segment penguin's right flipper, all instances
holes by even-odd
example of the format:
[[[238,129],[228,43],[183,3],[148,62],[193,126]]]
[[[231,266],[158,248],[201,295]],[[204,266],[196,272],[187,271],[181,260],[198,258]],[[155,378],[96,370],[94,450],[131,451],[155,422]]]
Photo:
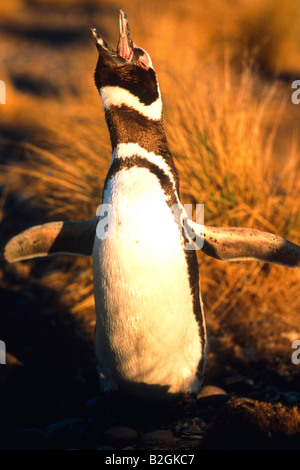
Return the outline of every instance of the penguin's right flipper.
[[[89,220],[74,222],[69,221],[63,222],[52,222],[42,225],[32,227],[12,238],[6,245],[4,251],[4,257],[9,262],[14,262],[39,257],[50,256],[60,254],[87,256],[92,254],[94,240],[99,216]]]
[[[188,219],[188,224],[198,238],[199,242],[198,244],[204,253],[214,258],[226,261],[232,261],[253,260],[295,268],[300,267],[300,246],[274,234],[260,231],[255,229],[238,227],[213,227],[200,225]]]

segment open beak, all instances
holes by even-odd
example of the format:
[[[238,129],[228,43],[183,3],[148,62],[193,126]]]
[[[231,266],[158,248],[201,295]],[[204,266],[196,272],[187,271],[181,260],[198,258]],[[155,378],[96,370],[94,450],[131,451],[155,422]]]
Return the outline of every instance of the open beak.
[[[127,16],[124,10],[120,9],[119,12],[119,41],[117,49],[118,54],[123,58],[131,62],[133,55],[134,44],[131,38]]]
[[[133,50],[135,46],[131,38],[127,16],[124,10],[120,9],[119,12],[119,40],[117,48],[117,51],[114,51],[103,39],[97,32],[95,28],[92,28],[92,35],[95,43],[99,52],[103,52],[110,56],[113,61],[120,64],[124,64],[124,61],[131,62],[134,54]]]

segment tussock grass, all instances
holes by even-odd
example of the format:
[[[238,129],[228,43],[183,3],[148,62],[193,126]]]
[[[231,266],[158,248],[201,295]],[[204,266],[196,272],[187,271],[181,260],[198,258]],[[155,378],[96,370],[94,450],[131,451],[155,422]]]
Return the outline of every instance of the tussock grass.
[[[266,87],[250,67],[245,67],[240,75],[233,74],[230,66],[226,66],[205,88],[200,81],[193,84],[193,100],[186,99],[186,93],[175,103],[169,103],[168,116],[172,117],[168,130],[169,140],[181,178],[181,191],[184,202],[205,203],[205,223],[213,225],[253,227],[279,234],[299,243],[300,213],[298,203],[300,195],[299,172],[299,154],[294,148],[287,157],[285,167],[278,173],[273,156],[276,132],[284,113],[286,102],[278,95],[276,85]],[[213,260],[199,253],[201,280],[209,326],[215,331],[227,324],[232,328],[239,324],[250,325],[254,332],[263,319],[270,328],[258,337],[271,334],[274,312],[283,326],[285,319],[290,328],[299,314],[299,272],[253,262],[226,263]],[[270,111],[275,107],[279,111],[270,127],[266,126]],[[191,89],[191,83],[186,87]]]
[[[263,2],[243,0],[234,3],[217,0],[211,3],[192,1],[188,3],[179,0],[171,2],[155,2],[137,8],[135,0],[126,7],[135,41],[150,52],[157,71],[164,99],[167,135],[180,176],[182,202],[205,203],[205,223],[212,225],[249,226],[279,234],[300,244],[300,215],[299,150],[295,142],[289,140],[279,172],[276,160],[277,131],[288,114],[289,93],[258,74],[256,70],[279,71],[290,70],[299,51],[294,41],[298,17],[291,18],[293,11],[290,1]],[[10,164],[1,167],[0,183],[6,187],[1,208],[4,213],[4,200],[9,192],[19,194],[44,210],[48,219],[80,220],[93,217],[101,198],[102,186],[110,161],[110,145],[99,98],[93,84],[92,76],[96,55],[91,41],[91,49],[68,48],[68,64],[73,70],[58,74],[57,79],[65,91],[62,98],[31,96],[15,88],[7,70],[7,81],[10,98],[0,121],[15,132],[32,130],[16,144],[11,142]],[[250,345],[268,358],[268,345],[282,334],[297,329],[300,312],[299,271],[252,262],[226,263],[209,258],[198,252],[201,282],[209,328],[215,336],[227,334],[235,337],[237,343]],[[63,299],[79,319],[93,321],[93,308],[91,261],[79,258],[67,263],[62,272],[50,274],[40,281],[63,292]],[[67,90],[70,80],[77,84],[76,95]],[[2,140],[3,155],[8,145],[7,140]],[[54,60],[60,51],[52,50]],[[30,69],[24,64],[24,70],[30,75]],[[55,5],[54,1],[46,0],[47,5]],[[117,21],[109,20],[117,29]],[[290,354],[287,347],[283,354]]]

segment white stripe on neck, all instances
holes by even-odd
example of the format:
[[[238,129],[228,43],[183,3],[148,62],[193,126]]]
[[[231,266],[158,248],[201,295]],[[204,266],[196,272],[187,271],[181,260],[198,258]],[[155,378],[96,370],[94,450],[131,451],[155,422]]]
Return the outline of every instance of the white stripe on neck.
[[[100,89],[100,94],[103,104],[104,108],[108,109],[111,105],[119,107],[125,105],[130,107],[152,120],[157,120],[161,119],[162,111],[162,105],[161,94],[159,88],[158,89],[159,96],[158,96],[157,100],[149,105],[146,105],[141,102],[138,97],[126,90],[117,86],[106,86]]]
[[[150,162],[158,166],[162,170],[163,170],[165,174],[169,176],[170,180],[171,180],[175,191],[176,191],[176,183],[173,175],[171,171],[169,166],[161,155],[157,155],[153,152],[149,152],[138,144],[136,143],[119,143],[115,148],[112,154],[112,162],[116,158],[128,158],[136,155],[146,159]]]

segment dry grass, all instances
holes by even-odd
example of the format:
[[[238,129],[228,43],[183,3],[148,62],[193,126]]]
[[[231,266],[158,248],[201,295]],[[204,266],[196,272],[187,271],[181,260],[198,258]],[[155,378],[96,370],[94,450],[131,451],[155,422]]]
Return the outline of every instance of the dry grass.
[[[205,223],[212,225],[248,226],[279,234],[299,243],[300,214],[298,202],[300,195],[299,172],[299,152],[292,147],[285,164],[278,173],[273,157],[277,129],[285,113],[286,97],[278,92],[276,85],[265,84],[249,67],[245,67],[240,75],[233,74],[230,65],[216,73],[206,87],[199,81],[193,85],[194,99],[190,101],[183,97],[169,106],[168,114],[172,119],[168,129],[170,143],[181,177],[182,199],[186,202],[205,203]],[[296,328],[300,302],[299,289],[299,272],[280,267],[266,266],[256,262],[225,263],[212,260],[199,253],[199,259],[202,288],[206,306],[208,324],[213,334],[219,337],[227,328],[234,339],[233,343],[255,348],[265,358],[268,354],[268,345],[273,349],[275,344],[269,339],[282,331]],[[273,116],[272,126],[267,126],[271,110],[276,108],[278,113]],[[287,359],[290,352],[287,348],[284,355]]]
[[[264,2],[241,0],[235,4],[221,0],[212,3],[191,1],[187,4],[179,0],[174,2],[153,2],[142,8],[134,1],[123,4],[130,18],[132,34],[138,43],[150,51],[158,73],[165,103],[167,134],[181,179],[182,202],[205,203],[205,222],[214,225],[245,225],[277,233],[299,243],[300,214],[299,151],[289,132],[282,143],[285,164],[280,163],[280,173],[274,157],[278,152],[278,132],[291,111],[289,88],[265,79],[258,72],[290,72],[296,70],[299,53],[295,39],[300,20],[294,13],[294,4],[288,1]],[[38,51],[32,50],[32,63],[19,59],[11,60],[11,55],[17,51],[22,56],[33,43],[28,38],[20,45],[15,37],[6,33],[1,37],[9,46],[4,56],[7,67],[3,72],[7,85],[7,103],[0,121],[13,137],[8,144],[7,131],[3,131],[3,155],[10,151],[1,170],[1,182],[10,193],[19,193],[36,207],[42,207],[48,219],[83,219],[93,217],[101,198],[101,189],[110,159],[110,147],[99,98],[93,84],[92,75],[97,55],[92,42],[65,46],[62,50],[41,44]],[[268,357],[268,338],[278,338],[281,331],[288,332],[297,329],[300,313],[299,272],[279,267],[267,267],[257,263],[221,263],[199,254],[201,280],[209,327],[213,334],[227,330],[238,341],[255,347],[259,355]],[[80,259],[73,262],[64,273],[52,274],[40,281],[65,292],[64,299],[83,321],[93,306],[90,261]],[[114,32],[106,39],[116,44],[117,19],[114,2],[107,2],[107,9],[97,13],[93,25]],[[17,88],[14,76],[25,75],[41,84],[53,82],[60,95],[56,97],[47,86],[42,96]],[[17,1],[6,11],[6,20],[12,27],[21,7],[26,11],[29,3]],[[41,2],[59,15],[61,11],[54,0]],[[286,340],[283,353],[285,358],[290,355],[290,346]],[[79,19],[76,14],[64,28],[68,28]],[[49,66],[49,55],[54,64]],[[38,23],[38,15],[32,22]]]
[[[300,416],[297,407],[290,408],[282,406],[282,404],[273,404],[242,399],[243,400],[236,399],[228,402],[225,408],[220,411],[215,420],[214,425],[206,437],[206,449],[214,448],[216,450],[240,448],[244,450],[251,449],[255,446],[256,450],[275,450],[281,447],[288,437],[296,442],[299,435],[300,423]]]

